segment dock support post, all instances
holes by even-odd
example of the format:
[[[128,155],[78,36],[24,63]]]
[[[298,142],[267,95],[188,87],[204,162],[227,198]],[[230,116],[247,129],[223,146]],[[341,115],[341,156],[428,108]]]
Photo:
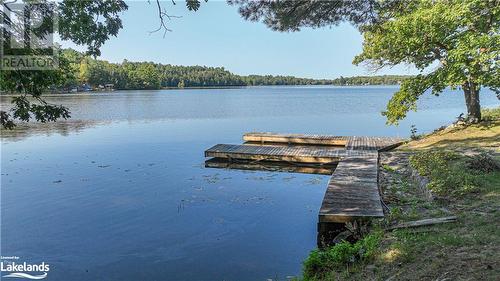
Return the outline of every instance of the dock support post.
[[[331,243],[336,236],[340,233],[346,230],[345,223],[320,222],[318,222],[318,224],[317,247],[321,249],[331,246]]]

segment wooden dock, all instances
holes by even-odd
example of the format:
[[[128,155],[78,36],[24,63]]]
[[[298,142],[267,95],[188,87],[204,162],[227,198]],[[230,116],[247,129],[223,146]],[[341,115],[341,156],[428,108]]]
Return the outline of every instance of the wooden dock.
[[[378,156],[374,157],[352,157],[342,160],[337,167],[329,181],[328,186],[319,213],[319,223],[343,223],[354,220],[384,216],[378,188],[377,173],[378,175]]]
[[[327,145],[340,146],[344,146],[347,144],[347,140],[343,137],[336,136],[303,134],[286,134],[264,133],[252,132],[254,133],[247,133],[243,135],[243,140],[249,142],[258,142],[265,143],[263,142],[274,143],[301,144]]]
[[[378,151],[391,149],[401,144],[402,140],[400,138],[386,137],[349,136],[336,136],[324,135],[302,134],[287,134],[265,133],[260,133],[255,132],[251,133],[247,133],[243,135],[243,140],[249,142],[272,143],[297,144],[306,145],[315,145],[338,146],[342,147],[348,150],[378,150]]]
[[[323,165],[338,164],[329,182],[319,213],[319,223],[343,223],[354,220],[380,217],[384,217],[378,186],[378,151],[392,149],[403,142],[398,138],[313,135],[262,133],[248,133],[243,136],[243,140],[252,144],[235,145],[225,144],[218,144],[205,151],[205,157],[215,157],[205,163],[207,167],[230,167],[232,162],[239,161],[249,161],[247,164],[238,163],[231,167],[256,168],[260,162],[271,162],[307,164],[310,172],[314,171],[311,166],[317,165],[318,171],[324,172]]]
[[[268,145],[263,146],[251,145],[242,145],[218,144],[205,151],[205,157],[210,157],[232,159],[238,159],[260,161],[280,161],[302,163],[309,163],[326,164],[339,162],[342,158],[354,156],[372,156],[378,154],[375,152],[366,150],[362,151],[355,150],[339,149],[324,147],[300,147],[290,146]]]

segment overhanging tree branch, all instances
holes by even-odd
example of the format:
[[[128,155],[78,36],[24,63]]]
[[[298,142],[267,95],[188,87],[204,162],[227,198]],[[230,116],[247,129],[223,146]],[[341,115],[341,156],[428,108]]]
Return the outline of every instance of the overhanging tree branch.
[[[171,32],[172,30],[168,28],[165,22],[166,19],[170,20],[173,18],[181,18],[178,16],[173,16],[169,15],[166,11],[161,5],[160,0],[155,0],[158,11],[158,15],[160,23],[158,28],[150,32],[150,33],[154,33],[159,31],[163,29],[164,31],[163,37],[165,37],[165,36],[167,32]],[[171,1],[174,5],[176,4],[174,0]]]

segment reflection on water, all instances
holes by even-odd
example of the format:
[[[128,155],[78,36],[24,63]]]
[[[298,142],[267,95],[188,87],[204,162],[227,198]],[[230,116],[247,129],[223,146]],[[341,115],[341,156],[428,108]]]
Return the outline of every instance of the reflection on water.
[[[293,173],[315,174],[326,175],[331,175],[335,169],[336,165],[331,164],[327,165],[300,163],[269,161],[249,161],[235,160],[237,159],[230,160],[222,158],[213,158],[205,161],[205,167],[212,168],[232,169],[243,170],[265,171]]]
[[[450,91],[437,98],[424,98],[419,113],[413,114],[398,127],[388,127],[380,113],[396,87],[260,87],[222,90],[133,91],[71,96],[55,96],[49,101],[67,105],[73,113],[70,121],[47,125],[25,126],[13,132],[2,132],[1,223],[1,255],[7,256],[15,255],[28,262],[50,264],[49,280],[252,280],[281,279],[300,274],[302,261],[316,245],[317,216],[329,176],[297,173],[281,173],[264,163],[258,163],[265,171],[205,168],[204,150],[216,143],[241,143],[243,133],[251,131],[266,131],[288,133],[313,133],[339,135],[408,135],[410,125],[415,124],[420,132],[433,129],[453,120],[464,108],[462,96]],[[497,97],[484,94],[482,104],[486,106],[498,105]],[[8,108],[7,100],[3,96],[1,107]],[[296,167],[298,171],[308,171],[309,167]]]
[[[20,123],[12,130],[1,130],[1,135],[2,141],[11,142],[16,142],[31,136],[43,135],[48,137],[54,134],[58,134],[62,136],[67,136],[70,134],[76,134],[80,133],[84,130],[98,125],[104,125],[111,122],[107,121],[81,120],[62,120],[57,122],[43,123],[32,122],[26,123]]]

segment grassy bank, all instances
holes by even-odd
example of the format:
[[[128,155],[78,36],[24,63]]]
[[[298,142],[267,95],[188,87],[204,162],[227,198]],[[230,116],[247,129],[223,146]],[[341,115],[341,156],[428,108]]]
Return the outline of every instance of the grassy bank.
[[[384,219],[372,223],[369,233],[355,244],[345,242],[322,251],[313,251],[304,264],[304,280],[496,280],[500,278],[500,109],[484,111],[484,120],[481,124],[471,125],[460,124],[441,129],[412,141],[394,151],[380,154],[380,184],[383,199],[389,210]],[[411,228],[388,230],[394,226],[406,222],[430,218],[450,217],[457,216],[456,222]],[[424,183],[421,177],[415,177],[416,171],[426,179]]]
[[[476,149],[483,150],[493,150],[498,154],[500,151],[500,108],[493,109],[487,109],[483,110],[483,121],[479,124],[467,126],[463,125],[458,125],[450,126],[446,128],[442,128],[428,135],[419,136],[419,139],[412,141],[400,147],[399,150],[407,150],[414,151],[430,149],[463,150],[472,150]]]

